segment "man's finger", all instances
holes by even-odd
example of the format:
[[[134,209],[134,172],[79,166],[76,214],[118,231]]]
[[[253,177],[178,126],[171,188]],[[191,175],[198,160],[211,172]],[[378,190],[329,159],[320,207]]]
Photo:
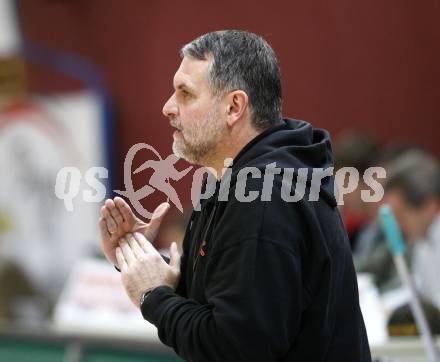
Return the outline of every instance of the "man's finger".
[[[103,217],[100,217],[98,223],[101,236],[102,239],[107,240],[111,238],[111,236],[109,232],[108,231],[106,222]]]
[[[115,197],[114,199],[114,203],[116,207],[126,222],[130,223],[134,223],[137,221],[136,220],[135,216],[130,207],[125,201],[125,200],[120,197]]]
[[[132,234],[128,234],[126,238],[134,255],[137,257],[138,257],[145,254],[144,250],[141,247],[134,236]]]
[[[110,199],[106,200],[105,204],[107,208],[111,214],[117,225],[118,226],[123,224],[124,223],[124,219],[118,208],[116,208],[114,201]]]
[[[115,252],[117,261],[118,263],[118,267],[122,270],[120,271],[125,271],[128,266],[127,262],[126,262],[122,251],[120,247],[117,247]]]
[[[156,250],[154,247],[141,233],[135,232],[133,235],[137,242],[143,250],[146,253],[156,251]]]
[[[129,242],[125,239],[121,239],[123,240],[119,244],[124,258],[126,262],[128,265],[129,266],[135,262],[136,260],[136,258],[128,243]]]
[[[105,223],[106,228],[107,226],[107,222],[108,212],[106,207],[105,205],[101,207],[100,211],[101,217],[104,221]],[[108,229],[107,230],[108,232]]]
[[[149,224],[150,228],[154,230],[158,230],[161,223],[164,217],[170,208],[170,204],[166,202],[165,202],[161,204],[154,210],[151,220]]]
[[[101,212],[102,215],[106,222],[107,227],[110,234],[112,234],[116,232],[117,231],[117,227],[116,223],[110,213],[107,207],[105,205]]]
[[[169,250],[170,254],[170,266],[177,271],[180,271],[180,264],[181,256],[179,253],[178,248],[176,242],[172,242],[172,243]]]

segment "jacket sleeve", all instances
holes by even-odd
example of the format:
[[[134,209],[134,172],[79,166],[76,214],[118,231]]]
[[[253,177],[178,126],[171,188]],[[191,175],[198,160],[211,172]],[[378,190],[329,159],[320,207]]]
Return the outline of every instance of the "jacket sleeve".
[[[298,237],[290,226],[292,221],[287,224],[285,218],[290,217],[289,213],[272,214],[265,218],[266,204],[261,203],[254,207],[248,204],[232,206],[224,222],[220,222],[216,244],[221,247],[213,249],[207,265],[207,275],[205,283],[205,293],[208,304],[204,305],[194,300],[180,296],[168,287],[159,287],[152,292],[142,306],[142,313],[145,319],[157,326],[160,339],[175,350],[184,359],[192,361],[275,361],[286,355],[299,329],[302,300],[301,261],[297,252],[286,243],[287,238],[293,245]],[[270,230],[277,230],[273,234]]]

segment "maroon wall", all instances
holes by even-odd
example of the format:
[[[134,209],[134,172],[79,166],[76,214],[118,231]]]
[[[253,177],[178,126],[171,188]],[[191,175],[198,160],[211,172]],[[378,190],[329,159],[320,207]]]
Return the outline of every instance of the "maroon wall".
[[[171,129],[161,113],[162,105],[170,94],[172,77],[179,64],[178,50],[184,43],[205,32],[225,28],[238,28],[253,31],[265,37],[273,46],[281,63],[284,97],[284,114],[310,121],[316,125],[330,130],[334,135],[347,128],[359,128],[377,135],[384,141],[412,141],[440,154],[438,115],[440,111],[440,28],[438,24],[440,5],[438,0],[411,1],[407,0],[387,0],[356,1],[346,0],[322,1],[220,1],[216,2],[200,1],[186,2],[134,0],[121,1],[87,0],[21,0],[19,6],[24,35],[31,40],[47,47],[77,53],[95,62],[104,72],[118,111],[117,126],[117,142],[118,168],[122,167],[123,158],[130,146],[137,142],[145,142],[153,145],[165,156],[171,152]],[[42,92],[76,88],[80,85],[64,77],[58,77],[45,69],[34,67],[31,72],[33,89]],[[188,201],[188,179],[178,186],[179,193]]]

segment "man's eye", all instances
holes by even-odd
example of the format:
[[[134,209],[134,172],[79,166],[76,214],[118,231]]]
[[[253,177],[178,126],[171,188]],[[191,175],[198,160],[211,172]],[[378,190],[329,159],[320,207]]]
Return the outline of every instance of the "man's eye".
[[[184,90],[182,90],[182,93],[184,97],[189,97],[191,95],[188,91]]]

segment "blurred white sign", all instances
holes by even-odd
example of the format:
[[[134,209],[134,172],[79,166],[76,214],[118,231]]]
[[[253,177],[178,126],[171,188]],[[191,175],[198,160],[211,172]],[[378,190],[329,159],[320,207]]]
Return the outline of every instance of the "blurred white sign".
[[[154,341],[159,341],[156,327],[143,319],[140,311],[130,301],[123,288],[120,275],[108,262],[98,259],[85,259],[74,267],[59,301],[55,309],[54,318],[54,327],[61,332],[118,336],[122,337],[147,338]]]

